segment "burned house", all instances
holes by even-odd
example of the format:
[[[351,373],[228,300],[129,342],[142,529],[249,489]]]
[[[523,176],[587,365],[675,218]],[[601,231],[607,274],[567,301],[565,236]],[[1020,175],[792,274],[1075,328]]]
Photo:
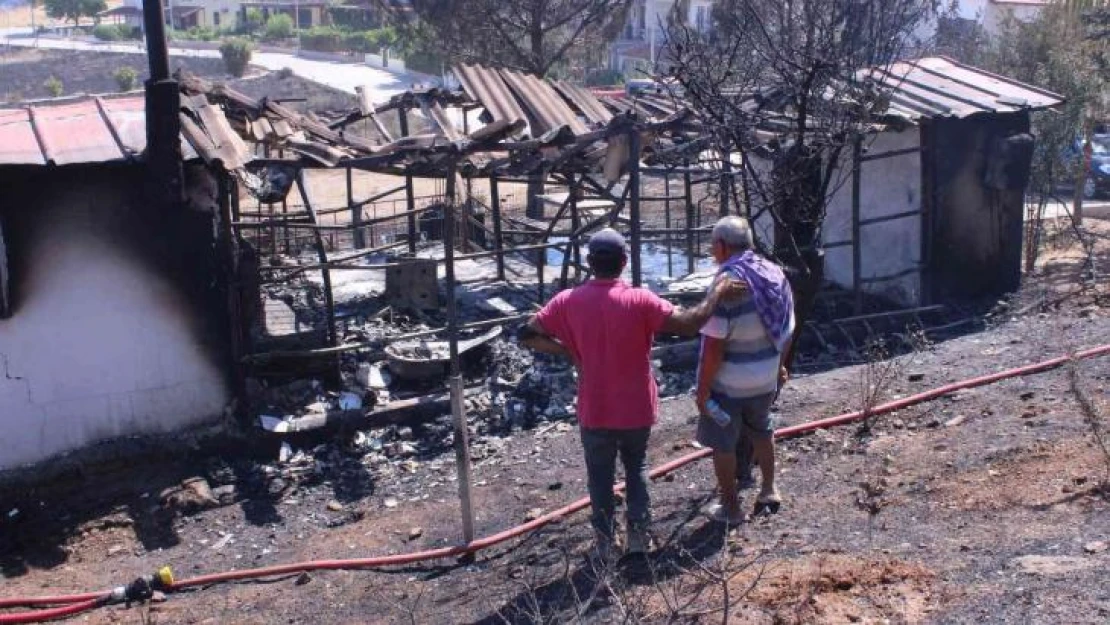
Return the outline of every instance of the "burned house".
[[[98,98],[82,97],[41,102],[0,110],[0,241],[0,363],[0,413],[6,433],[0,445],[0,471],[39,461],[106,439],[171,432],[220,417],[230,399],[226,345],[227,319],[214,234],[218,208],[215,183],[203,166],[188,167],[189,204],[182,212],[155,211],[143,197],[145,169],[138,158],[145,148],[144,103],[141,94]]]

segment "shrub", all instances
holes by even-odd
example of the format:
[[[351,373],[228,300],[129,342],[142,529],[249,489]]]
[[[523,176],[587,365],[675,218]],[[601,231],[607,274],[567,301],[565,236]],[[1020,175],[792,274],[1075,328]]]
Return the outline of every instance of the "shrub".
[[[122,39],[120,28],[116,25],[102,24],[98,24],[92,30],[93,36],[99,40],[104,41],[117,41]]]
[[[294,72],[291,68],[287,67],[282,67],[277,73],[277,77],[282,80],[290,78],[294,76]]]
[[[380,47],[379,41],[375,31],[360,31],[348,33],[343,36],[343,48],[352,52],[367,53],[376,52]]]
[[[331,27],[314,27],[310,29],[301,31],[299,35],[300,44],[302,48],[323,52],[335,52],[343,49],[343,34],[339,31]]]
[[[43,86],[51,97],[60,97],[64,92],[64,85],[57,77],[53,76],[44,81]]]
[[[265,24],[263,36],[263,40],[272,41],[286,39],[292,37],[294,29],[293,19],[289,16],[284,14],[278,14],[270,17]]]
[[[623,75],[619,70],[603,69],[589,73],[585,80],[585,85],[592,87],[608,86],[623,85],[624,81]]]
[[[116,81],[120,92],[126,92],[134,90],[138,81],[138,74],[136,70],[130,67],[122,67],[113,72],[113,77]]]
[[[242,39],[234,39],[226,39],[221,45],[219,49],[226,66],[228,73],[234,76],[239,77],[243,76],[252,57],[253,46],[249,41]]]

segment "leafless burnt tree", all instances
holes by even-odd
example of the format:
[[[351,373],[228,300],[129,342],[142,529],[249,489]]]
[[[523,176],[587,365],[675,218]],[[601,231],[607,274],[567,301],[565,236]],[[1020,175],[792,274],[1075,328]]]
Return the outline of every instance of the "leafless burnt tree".
[[[726,186],[732,205],[745,208],[753,220],[774,219],[774,256],[792,271],[800,328],[809,314],[822,278],[821,228],[831,196],[852,173],[847,157],[872,124],[882,122],[888,103],[885,91],[899,79],[885,72],[894,62],[916,54],[938,13],[940,3],[927,0],[723,0],[714,7],[711,28],[703,33],[676,19],[669,21],[666,67],[656,68],[659,74],[680,84],[682,96],[714,138],[717,153],[740,156],[740,184]]]
[[[387,0],[376,0],[394,19],[399,26],[418,32],[421,37],[450,60],[504,66],[541,76],[548,74],[559,62],[571,55],[599,49],[599,45],[613,39],[624,23],[632,0],[413,0],[410,7],[403,7]]]

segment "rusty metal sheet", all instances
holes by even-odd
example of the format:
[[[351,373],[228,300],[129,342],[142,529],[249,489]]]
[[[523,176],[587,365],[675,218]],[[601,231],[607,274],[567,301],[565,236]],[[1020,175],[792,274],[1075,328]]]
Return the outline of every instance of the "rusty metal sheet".
[[[105,162],[123,159],[125,156],[93,100],[84,100],[59,104],[44,104],[30,107],[31,119],[41,143],[45,160],[58,165]]]
[[[41,150],[32,125],[29,112],[24,108],[0,110],[0,164],[9,165],[44,165],[46,162]]]
[[[511,91],[497,71],[474,65],[458,65],[453,69],[468,96],[477,101],[487,110],[494,120],[505,120],[510,122],[521,121],[530,121],[523,110],[517,102]],[[542,134],[533,130],[533,134]]]
[[[452,141],[456,141],[462,137],[461,133],[457,130],[447,113],[438,102],[430,101],[425,98],[419,98],[420,107],[425,116],[431,119],[438,128],[443,136]]]
[[[562,81],[553,81],[552,83],[555,88],[567,101],[571,103],[591,122],[597,124],[607,123],[613,116],[590,91],[581,87]]]
[[[578,117],[548,83],[534,76],[511,70],[499,70],[501,76],[540,127],[531,129],[533,136],[544,133],[561,126],[568,126],[574,134],[583,134],[589,131]]]
[[[219,160],[225,169],[231,170],[240,168],[251,159],[250,151],[240,136],[231,127],[224,113],[210,104],[205,96],[182,97],[182,107],[190,109],[196,117],[202,130],[208,139],[207,143],[195,146],[206,161]]]
[[[140,155],[146,150],[145,100],[143,96],[131,96],[123,98],[98,98],[96,102],[103,118],[124,152],[131,156]]]

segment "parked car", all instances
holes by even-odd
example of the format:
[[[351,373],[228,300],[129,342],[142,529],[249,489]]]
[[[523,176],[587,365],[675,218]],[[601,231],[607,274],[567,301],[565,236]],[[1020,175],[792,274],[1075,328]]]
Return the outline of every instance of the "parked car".
[[[1082,194],[1085,199],[1094,199],[1100,197],[1110,196],[1110,134],[1094,134],[1092,138],[1092,154]],[[1077,140],[1071,149],[1065,153],[1065,157],[1069,159],[1082,158],[1083,150],[1083,140]]]

